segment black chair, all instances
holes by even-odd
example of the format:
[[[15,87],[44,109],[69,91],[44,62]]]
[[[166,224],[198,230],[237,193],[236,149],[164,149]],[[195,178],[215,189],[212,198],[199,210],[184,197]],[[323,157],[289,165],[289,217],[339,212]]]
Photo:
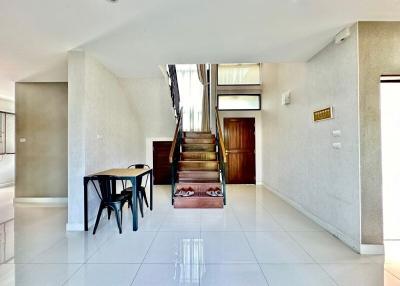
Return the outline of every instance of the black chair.
[[[144,216],[143,207],[143,200],[148,208],[149,204],[147,199],[146,190],[147,183],[149,175],[148,174],[144,176],[146,177],[146,178],[144,186],[142,186],[142,177],[139,177],[137,183],[137,191],[138,203],[140,211],[142,217]],[[123,188],[121,192],[121,194],[126,196],[129,197],[128,206],[131,207],[132,189],[132,187],[127,187],[127,182],[126,180],[122,182]],[[128,169],[134,168],[139,169],[147,168],[150,169],[149,165],[143,164],[133,164],[128,167]]]
[[[97,194],[101,200],[96,220],[93,232],[95,234],[100,220],[103,209],[107,208],[108,212],[108,220],[110,217],[111,211],[114,211],[119,230],[119,233],[122,233],[122,208],[125,203],[130,199],[126,194],[112,194],[112,186],[111,184],[112,176],[102,175],[98,176],[94,176],[91,180]],[[97,180],[99,188],[96,186],[95,182]]]

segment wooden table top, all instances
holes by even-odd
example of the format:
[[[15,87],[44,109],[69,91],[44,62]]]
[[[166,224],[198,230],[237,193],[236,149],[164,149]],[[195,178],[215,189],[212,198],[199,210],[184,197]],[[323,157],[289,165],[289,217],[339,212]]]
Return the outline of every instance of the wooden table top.
[[[122,169],[114,168],[116,169],[111,169],[99,172],[85,177],[90,177],[94,176],[105,175],[119,177],[136,177],[152,170],[148,168],[142,168],[128,169],[126,168]]]

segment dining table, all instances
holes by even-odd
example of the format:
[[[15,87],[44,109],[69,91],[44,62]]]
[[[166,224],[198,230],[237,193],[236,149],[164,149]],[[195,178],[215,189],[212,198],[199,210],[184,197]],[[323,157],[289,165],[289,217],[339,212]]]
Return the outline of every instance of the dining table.
[[[150,176],[150,210],[153,210],[153,170],[150,168],[137,168],[133,169],[121,168],[115,168],[98,172],[90,175],[84,176],[83,182],[84,184],[84,228],[87,232],[89,227],[88,224],[88,183],[96,177],[102,175],[109,176],[112,184],[112,193],[116,195],[116,182],[120,180],[130,181],[132,185],[132,190],[133,226],[133,231],[138,231],[138,212],[137,201],[138,183],[143,180],[138,180],[142,177],[148,175]]]

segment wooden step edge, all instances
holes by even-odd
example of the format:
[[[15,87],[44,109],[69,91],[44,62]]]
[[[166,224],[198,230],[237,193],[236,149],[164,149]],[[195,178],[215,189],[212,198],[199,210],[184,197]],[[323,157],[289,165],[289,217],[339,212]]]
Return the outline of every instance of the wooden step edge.
[[[220,183],[220,182],[219,178],[179,178],[178,181],[178,183],[202,183],[206,184],[211,183]]]
[[[182,143],[183,146],[188,145],[207,145],[214,146],[217,144],[213,143]]]
[[[217,152],[215,151],[183,151],[185,152],[181,152],[181,154],[186,153],[199,153],[203,154],[206,153],[210,153],[217,154]]]
[[[180,163],[198,163],[203,164],[201,163],[207,164],[211,162],[214,163],[218,164],[219,161],[217,160],[205,160],[207,161],[201,160],[192,160],[188,161],[184,160],[181,160],[177,162]]]
[[[188,134],[186,133],[199,134],[212,134],[212,132],[210,131],[183,131],[183,133]]]
[[[177,187],[182,185],[184,186],[188,186],[192,185],[197,186],[201,186],[205,184],[201,183],[191,183],[183,182],[181,183],[177,183],[176,185]],[[209,185],[217,186],[221,186],[223,184],[219,182],[212,182],[214,183],[209,183]]]
[[[181,170],[183,171],[178,171],[178,174],[187,174],[195,172],[198,174],[200,173],[209,174],[209,176],[212,172],[212,174],[216,174],[218,173],[219,175],[219,171],[213,171],[215,170],[211,171],[189,171]]]

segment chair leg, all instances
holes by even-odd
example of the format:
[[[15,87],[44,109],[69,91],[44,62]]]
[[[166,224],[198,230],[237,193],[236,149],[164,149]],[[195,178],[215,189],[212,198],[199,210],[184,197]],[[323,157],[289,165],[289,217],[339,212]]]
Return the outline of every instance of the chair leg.
[[[133,208],[131,206],[131,211],[132,217],[133,219],[134,213]]]
[[[141,199],[139,194],[140,192],[138,194],[138,203],[142,219],[144,217],[143,210],[143,201]]]
[[[93,231],[93,235],[94,235],[97,229],[101,216],[103,209],[104,208],[102,204],[100,204],[96,220],[95,225]]]
[[[123,205],[121,205],[120,209],[121,223],[121,228],[123,224],[123,222],[122,224],[123,220]]]
[[[147,209],[149,206],[149,204],[147,198],[146,191],[144,190],[140,193],[142,193],[142,201],[144,199]]]
[[[115,211],[115,215],[117,223],[119,230],[120,235],[122,232],[121,222],[120,219],[119,210],[115,207],[113,207],[114,211]]]
[[[122,203],[121,203],[119,211],[120,216],[121,228],[123,224],[123,205],[126,203],[124,202]]]
[[[112,208],[108,207],[107,206],[108,216],[108,220],[110,220]]]

